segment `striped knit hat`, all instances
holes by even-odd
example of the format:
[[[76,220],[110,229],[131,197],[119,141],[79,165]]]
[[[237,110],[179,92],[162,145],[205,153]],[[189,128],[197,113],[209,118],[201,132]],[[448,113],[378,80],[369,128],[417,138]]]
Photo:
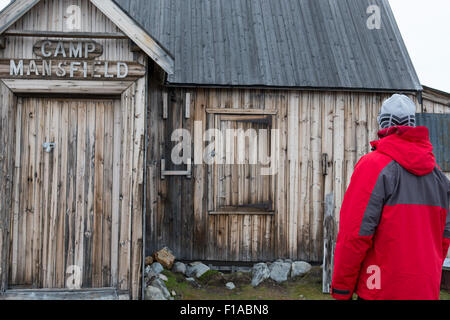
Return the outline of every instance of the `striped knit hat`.
[[[409,98],[405,95],[395,94],[384,102],[379,116],[378,118],[378,122],[381,128],[384,129],[396,126],[408,126],[415,127],[416,125],[415,112],[416,114],[416,106],[414,102]]]

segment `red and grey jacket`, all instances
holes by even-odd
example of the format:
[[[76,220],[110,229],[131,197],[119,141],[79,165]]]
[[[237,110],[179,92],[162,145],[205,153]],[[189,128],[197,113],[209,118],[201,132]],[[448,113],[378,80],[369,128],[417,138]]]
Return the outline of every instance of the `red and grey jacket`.
[[[430,141],[428,129],[424,127],[411,128],[399,126],[383,130],[379,134],[380,140],[372,142],[373,152],[363,157],[356,166],[350,185],[345,195],[340,216],[340,225],[335,254],[332,288],[332,294],[335,299],[348,300],[355,293],[364,300],[438,300],[443,263],[448,252],[450,241],[450,216],[449,212],[450,182],[437,166]]]

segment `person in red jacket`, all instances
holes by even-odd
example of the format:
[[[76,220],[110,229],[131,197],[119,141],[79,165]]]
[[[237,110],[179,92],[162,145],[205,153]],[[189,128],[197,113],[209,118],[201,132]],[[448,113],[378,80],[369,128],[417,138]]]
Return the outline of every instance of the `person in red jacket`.
[[[355,292],[362,300],[439,300],[442,269],[450,244],[450,217],[449,210],[450,182],[436,164],[428,129],[424,127],[415,127],[415,115],[416,107],[412,100],[403,95],[396,95],[384,102],[378,121],[382,129],[379,133],[380,140],[371,143],[373,152],[363,157],[357,164],[342,205],[339,232],[336,245],[332,285],[332,297],[341,300],[350,300]]]

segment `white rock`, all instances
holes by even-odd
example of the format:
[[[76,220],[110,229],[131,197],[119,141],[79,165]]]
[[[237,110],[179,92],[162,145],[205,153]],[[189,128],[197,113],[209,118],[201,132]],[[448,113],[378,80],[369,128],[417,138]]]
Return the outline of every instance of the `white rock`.
[[[164,295],[161,289],[152,286],[148,286],[145,290],[145,300],[167,300]]]
[[[188,277],[192,277],[199,278],[204,274],[210,270],[210,268],[204,264],[200,262],[196,262],[191,264],[190,264],[188,268],[187,269],[186,274]]]
[[[186,265],[184,263],[180,262],[176,262],[173,267],[172,270],[172,272],[176,273],[180,273],[185,275],[186,273]]]
[[[260,263],[253,266],[252,273],[253,276],[251,284],[253,287],[257,287],[262,282],[270,277],[270,271],[266,263]]]
[[[312,267],[309,263],[301,261],[297,261],[297,262],[292,263],[291,272],[291,278],[293,278],[305,275],[306,274],[312,269]]]
[[[157,274],[154,272],[152,267],[151,266],[147,266],[145,269],[144,275],[147,279],[151,280],[155,278],[156,276],[157,278]]]
[[[234,284],[235,283],[230,282],[226,284],[226,288],[230,290],[234,290],[236,288]]]
[[[171,295],[166,286],[164,282],[160,279],[156,279],[151,282],[150,286],[155,287],[161,290],[162,293],[165,299],[168,300],[171,296]]]
[[[151,265],[151,269],[152,269],[154,273],[158,275],[159,274],[164,270],[164,268],[160,263],[156,262]]]
[[[289,263],[277,261],[270,266],[270,278],[278,283],[282,283],[288,280],[289,273],[291,270],[291,264]]]

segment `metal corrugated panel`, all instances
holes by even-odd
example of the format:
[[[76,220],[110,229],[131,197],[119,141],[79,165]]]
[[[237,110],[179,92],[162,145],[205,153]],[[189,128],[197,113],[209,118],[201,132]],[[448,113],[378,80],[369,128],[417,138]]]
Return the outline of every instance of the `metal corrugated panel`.
[[[450,114],[417,114],[417,121],[418,125],[427,127],[430,132],[430,140],[433,145],[434,149],[434,153],[436,157],[436,161],[443,171],[450,172],[450,141],[449,137],[450,133]]]
[[[167,79],[171,84],[242,86],[256,86],[393,90],[421,90],[421,86],[404,44],[387,0],[114,0],[175,56],[176,72]],[[382,26],[380,30],[370,30],[366,27],[368,16],[367,7],[376,3],[381,9]]]

